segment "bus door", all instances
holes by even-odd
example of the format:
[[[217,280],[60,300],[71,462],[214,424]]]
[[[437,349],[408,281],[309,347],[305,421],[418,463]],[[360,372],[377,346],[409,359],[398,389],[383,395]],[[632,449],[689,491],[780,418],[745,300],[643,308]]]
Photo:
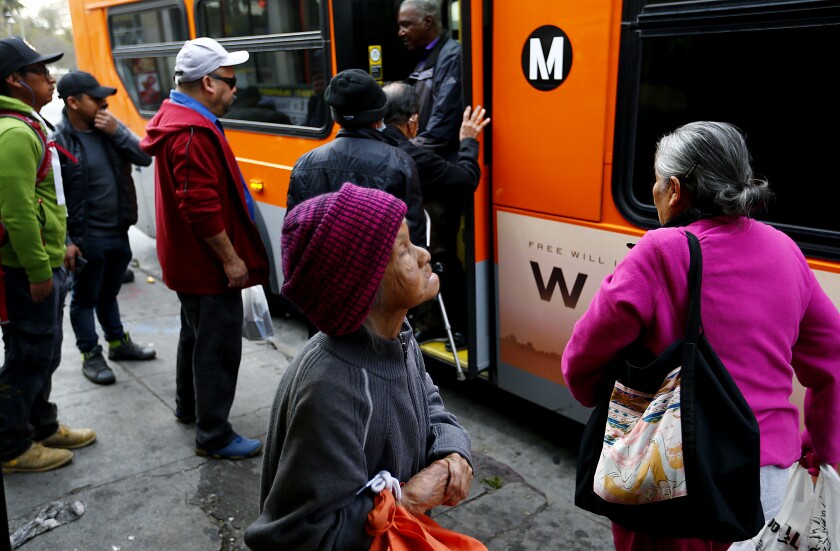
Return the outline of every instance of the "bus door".
[[[355,67],[366,70],[382,83],[404,80],[410,75],[417,60],[399,41],[397,20],[401,0],[349,0],[332,3],[333,16],[336,72]],[[486,200],[475,199],[468,201],[462,227],[459,255],[467,273],[468,311],[468,348],[457,353],[463,370],[473,377],[490,365],[489,302],[487,264],[488,239],[484,238]],[[450,37],[462,43],[462,85],[464,105],[482,103],[482,57],[472,57],[471,51],[481,52],[481,1],[463,2],[457,0],[443,0],[441,10],[441,25]],[[421,349],[426,356],[450,365],[456,365],[454,353],[446,349],[447,339],[443,338],[421,344]],[[481,185],[475,197],[487,196],[486,183]],[[487,167],[483,171],[486,180]]]
[[[614,99],[610,91],[616,77],[617,32],[621,2],[602,0],[580,2],[573,0],[537,0],[529,2],[497,2],[493,4],[492,63],[492,209],[496,305],[497,378],[499,387],[582,422],[589,414],[575,402],[566,388],[560,370],[561,357],[576,320],[583,314],[603,279],[623,257],[633,236],[619,231],[602,229],[605,193],[611,167],[611,127]]]

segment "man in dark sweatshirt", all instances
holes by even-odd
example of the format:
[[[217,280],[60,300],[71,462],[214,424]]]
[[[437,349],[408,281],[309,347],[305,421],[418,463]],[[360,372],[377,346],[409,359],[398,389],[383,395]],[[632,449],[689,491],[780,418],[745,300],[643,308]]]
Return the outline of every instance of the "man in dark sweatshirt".
[[[457,252],[458,234],[466,200],[476,190],[481,173],[478,161],[479,143],[476,138],[490,121],[484,109],[477,105],[474,112],[470,106],[464,112],[459,133],[460,145],[457,162],[449,162],[430,148],[418,145],[412,139],[418,135],[420,101],[415,89],[407,83],[395,82],[386,85],[383,89],[387,98],[385,116],[386,129],[382,132],[396,142],[398,147],[410,155],[416,164],[420,180],[424,207],[431,221],[429,250],[432,256],[432,262],[441,279],[441,295],[446,298],[447,312],[452,329],[456,347],[466,346],[467,302],[466,276]],[[422,307],[415,313],[420,319],[415,322],[416,338],[420,341],[441,336],[443,329],[441,320],[433,314],[434,310]]]
[[[116,88],[102,86],[90,73],[74,70],[63,77],[56,87],[65,104],[61,121],[57,126],[56,140],[66,150],[60,156],[68,213],[68,239],[82,251],[75,267],[70,316],[78,348],[82,354],[82,373],[92,382],[105,385],[115,382],[114,372],[105,360],[96,330],[94,312],[109,344],[108,357],[112,360],[151,360],[157,355],[153,349],[136,344],[124,330],[117,300],[132,253],[128,236],[128,228],[137,221],[138,211],[136,193],[132,176],[132,165],[149,166],[152,158],[139,148],[139,139],[108,111],[108,98],[117,92]]]

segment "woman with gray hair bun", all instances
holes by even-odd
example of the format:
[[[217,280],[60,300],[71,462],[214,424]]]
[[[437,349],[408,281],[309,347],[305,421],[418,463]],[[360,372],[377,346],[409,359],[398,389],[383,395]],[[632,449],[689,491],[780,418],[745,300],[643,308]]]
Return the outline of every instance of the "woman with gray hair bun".
[[[673,177],[677,187],[682,186],[682,192],[688,195],[683,200],[687,208],[683,209],[688,215],[698,218],[719,215],[737,215],[748,216],[764,207],[772,194],[766,181],[754,178],[750,163],[751,158],[743,136],[734,126],[726,123],[702,121],[687,124],[662,138],[658,143],[654,164],[658,185],[670,185]],[[665,224],[660,210],[660,222]],[[659,175],[668,176],[660,181]]]
[[[702,330],[755,414],[759,426],[761,503],[766,520],[779,513],[791,466],[801,459],[803,466],[819,469],[820,461],[835,465],[840,461],[840,434],[835,427],[840,414],[840,314],[820,286],[797,245],[783,233],[749,216],[764,206],[771,195],[767,181],[754,178],[746,142],[738,129],[727,123],[700,121],[682,126],[658,141],[654,165],[653,200],[663,227],[646,233],[602,284],[587,311],[577,323],[562,358],[562,370],[570,392],[585,406],[595,406],[605,367],[621,350],[640,339],[653,354],[661,354],[668,345],[683,337],[688,306],[689,251],[685,230],[698,236],[702,252]],[[617,550],[726,550],[732,543],[699,539],[673,539],[635,532],[613,523],[614,542]],[[805,402],[805,433],[799,434],[799,411],[790,402],[794,375],[808,389]]]

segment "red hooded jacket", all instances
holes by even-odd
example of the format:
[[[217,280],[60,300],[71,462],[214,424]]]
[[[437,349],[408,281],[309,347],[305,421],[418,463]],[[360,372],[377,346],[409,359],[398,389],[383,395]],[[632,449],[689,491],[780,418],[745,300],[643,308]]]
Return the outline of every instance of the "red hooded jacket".
[[[147,135],[141,142],[141,148],[155,158],[155,194],[157,250],[164,281],[168,287],[178,292],[213,295],[231,291],[220,259],[204,240],[225,230],[237,254],[244,262],[249,272],[248,286],[268,283],[269,265],[267,254],[255,225],[249,216],[240,171],[233,153],[224,135],[210,120],[194,110],[166,100],[146,128]]]

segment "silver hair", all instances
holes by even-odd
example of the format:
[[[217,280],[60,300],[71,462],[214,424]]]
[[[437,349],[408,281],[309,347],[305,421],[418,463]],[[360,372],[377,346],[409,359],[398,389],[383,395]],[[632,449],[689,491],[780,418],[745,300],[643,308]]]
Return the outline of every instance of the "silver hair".
[[[422,16],[428,15],[432,17],[432,21],[436,30],[441,30],[442,24],[441,7],[440,0],[404,0],[401,5],[411,4],[415,6]]]
[[[688,194],[691,202],[690,211],[697,215],[748,215],[766,206],[772,195],[767,180],[754,177],[751,165],[751,157],[744,138],[739,129],[728,123],[705,121],[697,121],[682,126],[661,138],[657,144],[654,166],[657,175],[666,181],[675,175]]]

